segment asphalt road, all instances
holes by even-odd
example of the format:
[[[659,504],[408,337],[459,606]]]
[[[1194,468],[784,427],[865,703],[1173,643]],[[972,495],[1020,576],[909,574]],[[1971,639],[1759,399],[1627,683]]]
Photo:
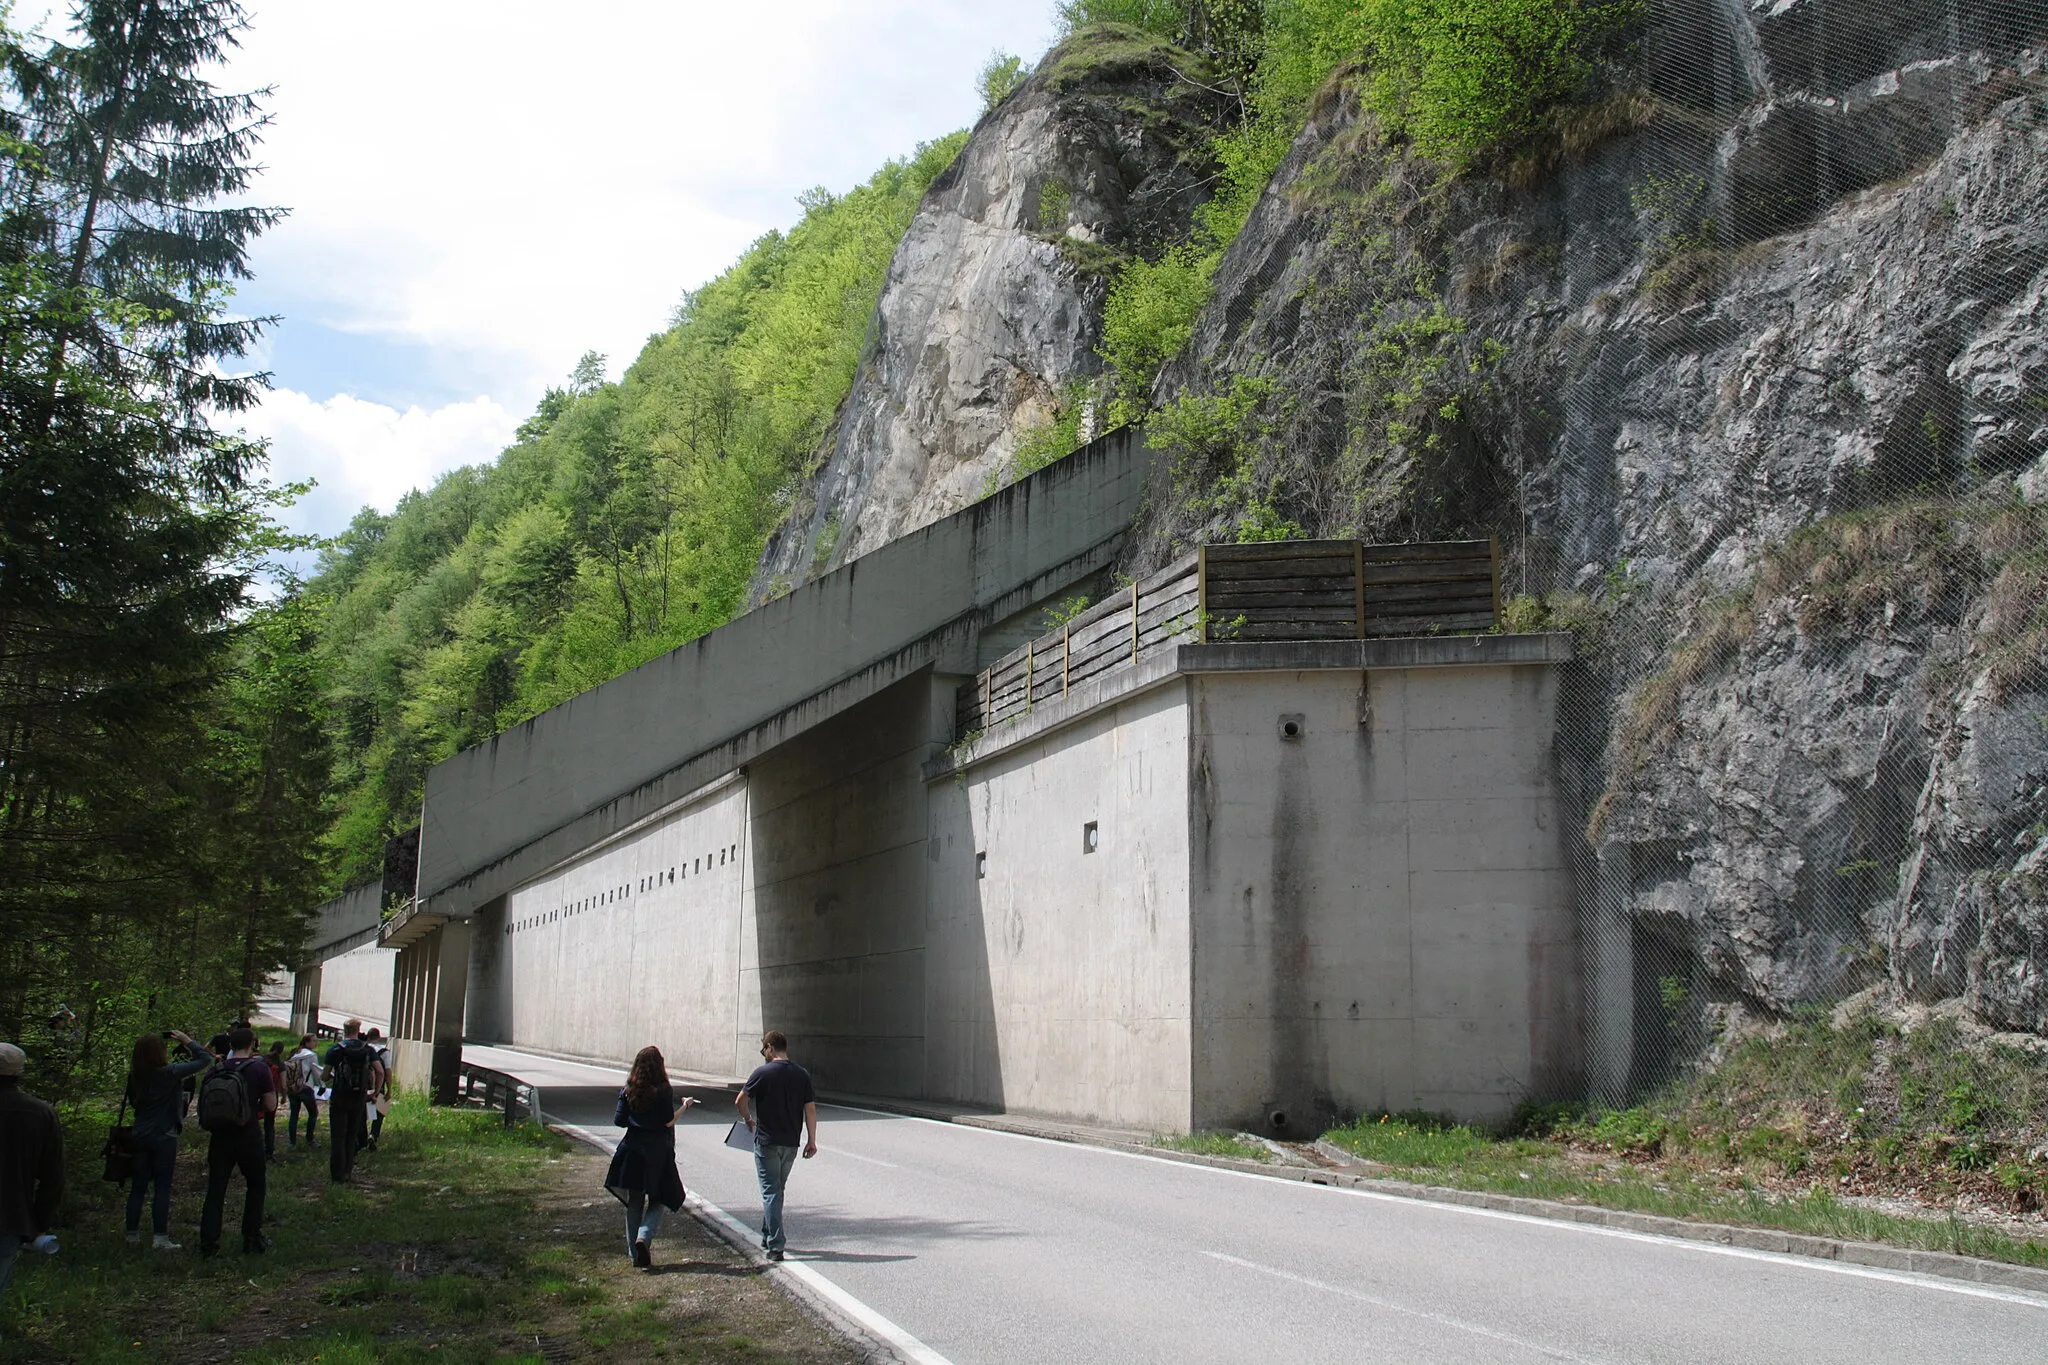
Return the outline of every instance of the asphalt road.
[[[821,1110],[820,1156],[797,1164],[789,1185],[790,1264],[878,1314],[950,1362],[1438,1361],[1731,1362],[2041,1362],[2048,1359],[2048,1297],[1263,1178],[967,1127],[828,1106]],[[759,1223],[751,1159],[720,1144],[733,1111],[717,1102],[694,1110],[679,1128],[678,1163],[692,1193],[754,1229]],[[619,1074],[476,1048],[473,1059],[542,1081],[549,1120],[584,1126],[606,1144]]]

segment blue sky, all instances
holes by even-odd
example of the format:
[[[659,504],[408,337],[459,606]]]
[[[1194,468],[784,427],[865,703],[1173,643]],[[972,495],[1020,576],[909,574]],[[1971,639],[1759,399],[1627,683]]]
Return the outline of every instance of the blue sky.
[[[365,503],[388,509],[406,491],[457,465],[492,459],[541,394],[591,348],[606,354],[616,375],[688,290],[717,274],[756,236],[797,219],[796,195],[814,184],[842,191],[917,144],[971,123],[980,111],[974,76],[995,49],[1037,58],[1052,38],[1051,0],[1007,4],[944,0],[790,0],[754,5],[655,0],[353,0],[345,5],[249,0],[251,28],[218,84],[235,88],[276,87],[254,200],[290,207],[291,217],[257,243],[237,308],[284,317],[254,361],[274,373],[274,393],[246,425],[271,441],[274,478],[320,481],[293,517],[301,529],[334,533]],[[31,27],[40,6],[22,3],[13,20]]]

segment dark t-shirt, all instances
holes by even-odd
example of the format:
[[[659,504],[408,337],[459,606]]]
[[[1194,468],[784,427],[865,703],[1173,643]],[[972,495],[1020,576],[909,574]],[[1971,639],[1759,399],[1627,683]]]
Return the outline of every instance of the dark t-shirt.
[[[269,1065],[264,1058],[258,1056],[238,1059],[227,1059],[220,1063],[222,1069],[235,1071],[239,1074],[249,1093],[252,1115],[251,1128],[260,1123],[264,1110],[264,1098],[275,1090]]]
[[[330,1047],[325,1058],[325,1066],[329,1069],[333,1090],[347,1093],[360,1094],[368,1090],[371,1082],[370,1069],[374,1054],[365,1042],[344,1040]],[[360,1079],[349,1085],[343,1085],[343,1075],[336,1068],[338,1059],[345,1056],[355,1056],[359,1058],[356,1074]]]
[[[750,1100],[755,1123],[756,1145],[802,1146],[804,1107],[816,1100],[809,1072],[786,1058],[765,1063],[753,1071],[743,1088]]]

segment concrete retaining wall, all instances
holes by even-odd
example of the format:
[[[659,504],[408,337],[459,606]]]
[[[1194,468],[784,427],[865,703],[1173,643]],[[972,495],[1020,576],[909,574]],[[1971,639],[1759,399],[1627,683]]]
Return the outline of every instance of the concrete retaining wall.
[[[369,945],[327,960],[321,967],[320,1004],[323,1013],[331,1011],[354,1016],[387,1029],[390,1023],[396,951]]]
[[[1557,670],[1524,666],[1200,675],[1193,692],[1192,808],[1195,1059],[1193,1126],[1315,1133],[1336,1115],[1418,1108],[1486,1121],[1505,1117],[1524,1096],[1558,1093],[1572,1082],[1576,977],[1570,880],[1549,771]]]
[[[734,1070],[740,933],[745,890],[747,785],[737,779],[720,785],[638,832],[531,883],[485,909],[476,919],[465,1033],[468,1038],[596,1058],[629,1059],[645,1044],[659,1045],[672,1068],[723,1075]]]
[[[934,959],[945,964],[932,978],[929,1082],[934,1096],[1140,1129],[1185,1130],[1190,1108],[1187,683],[1179,679],[1005,752],[997,760],[931,785],[935,835],[930,873]]]

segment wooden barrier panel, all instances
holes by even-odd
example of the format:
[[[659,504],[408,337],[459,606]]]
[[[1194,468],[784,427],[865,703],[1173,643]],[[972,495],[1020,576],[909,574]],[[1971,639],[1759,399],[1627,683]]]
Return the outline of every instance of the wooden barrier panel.
[[[1141,582],[1116,590],[1055,629],[1004,656],[958,690],[955,733],[964,736],[998,725],[1101,675],[1176,642],[1331,640],[1492,630],[1499,619],[1498,548],[1494,540],[1373,546],[1346,540],[1210,545]]]

